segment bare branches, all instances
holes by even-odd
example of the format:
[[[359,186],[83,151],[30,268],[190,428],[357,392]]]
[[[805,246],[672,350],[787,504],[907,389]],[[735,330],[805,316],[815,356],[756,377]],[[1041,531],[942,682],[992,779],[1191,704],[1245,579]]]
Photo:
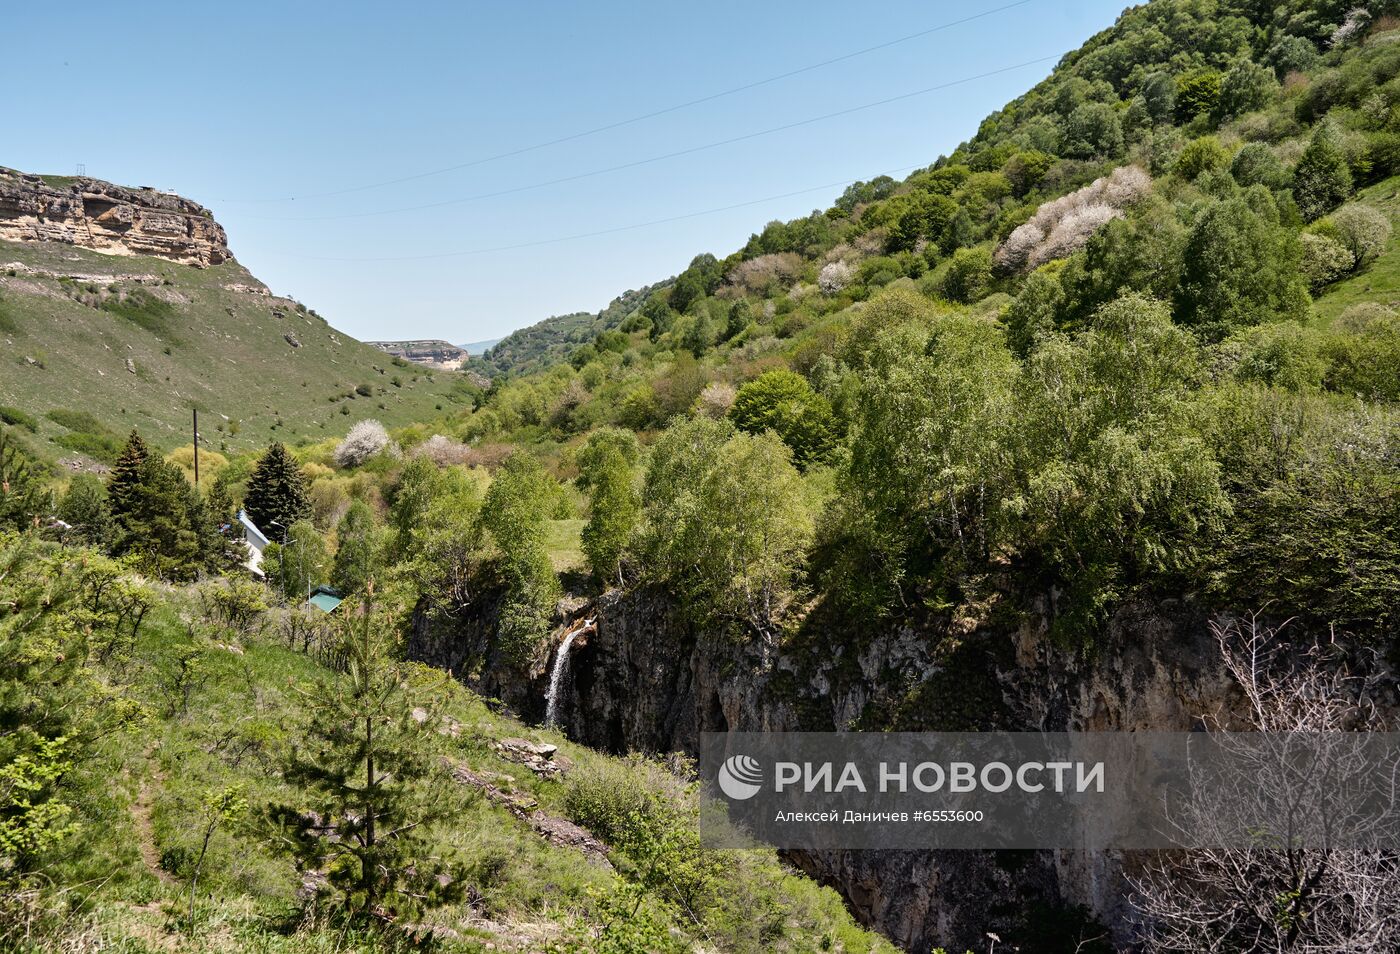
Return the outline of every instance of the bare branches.
[[[1350,952],[1367,954],[1400,950],[1400,856],[1392,850],[1368,850],[1345,847],[1299,847],[1299,839],[1261,837],[1258,847],[1201,849],[1158,855],[1133,882],[1133,903],[1140,913],[1148,950],[1164,952]],[[1334,641],[1300,649],[1282,638],[1283,626],[1262,626],[1257,615],[1213,628],[1224,667],[1243,694],[1251,729],[1287,738],[1320,733],[1351,733],[1362,747],[1368,733],[1388,728],[1375,700],[1387,675],[1374,653],[1350,654]],[[1277,813],[1299,812],[1299,825],[1340,825],[1349,820],[1307,818],[1310,791],[1293,800],[1278,767],[1285,752],[1260,760],[1258,775],[1210,798],[1193,798],[1176,824],[1206,845],[1211,831],[1266,803]],[[1358,755],[1345,765],[1346,745],[1337,748],[1337,762],[1312,773],[1325,785],[1345,786],[1356,781],[1383,789],[1394,784],[1397,767],[1367,762]],[[1222,715],[1210,719],[1212,730],[1225,728]]]

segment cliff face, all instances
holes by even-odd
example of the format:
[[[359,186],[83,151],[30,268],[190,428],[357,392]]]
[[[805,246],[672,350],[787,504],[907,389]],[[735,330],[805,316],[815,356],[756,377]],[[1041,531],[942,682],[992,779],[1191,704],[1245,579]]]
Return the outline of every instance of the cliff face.
[[[1057,648],[1042,621],[1033,618],[1012,625],[931,617],[919,623],[858,636],[820,611],[780,646],[736,642],[698,630],[681,617],[663,592],[643,590],[611,593],[565,616],[596,616],[596,629],[569,657],[557,710],[570,738],[606,751],[695,752],[702,731],[826,731],[850,729],[1075,731],[1192,729],[1204,714],[1229,712],[1238,700],[1214,661],[1218,656],[1204,614],[1190,605],[1172,602],[1125,607],[1115,616],[1092,658]],[[790,852],[789,861],[844,894],[857,918],[910,951],[979,949],[990,929],[1032,951],[1047,935],[1095,937],[1102,930],[1082,923],[1086,913],[1105,925],[1120,944],[1128,942],[1133,925],[1124,901],[1136,859],[1118,853],[931,851],[872,852]],[[542,719],[548,675],[558,649],[527,667],[513,669],[496,656],[489,634],[494,630],[494,603],[486,599],[432,625],[420,620],[409,647],[410,657],[449,669],[486,695],[501,698],[528,719]]]
[[[389,354],[417,364],[440,370],[460,370],[470,356],[466,350],[442,340],[409,340],[405,341],[371,341],[367,343]]]
[[[128,256],[147,255],[200,267],[219,264],[232,259],[224,230],[204,207],[186,198],[147,188],[134,189],[84,177],[54,181],[0,167],[0,239],[15,241],[47,241],[81,246],[107,254]]]

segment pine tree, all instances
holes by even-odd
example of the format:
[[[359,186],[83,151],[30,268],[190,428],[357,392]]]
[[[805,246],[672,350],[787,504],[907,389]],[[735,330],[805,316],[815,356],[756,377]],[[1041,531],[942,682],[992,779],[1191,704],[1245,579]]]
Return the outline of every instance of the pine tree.
[[[198,493],[189,485],[180,469],[153,454],[134,430],[119,458],[108,485],[108,503],[113,525],[112,552],[117,555],[134,554],[145,571],[163,579],[191,580],[204,565],[200,528],[204,520],[203,505]]]
[[[256,526],[272,540],[280,540],[297,521],[310,516],[310,510],[304,478],[296,462],[280,442],[274,442],[267,449],[257,463],[249,481],[244,500],[244,510]]]
[[[113,517],[120,522],[125,515],[134,509],[134,496],[141,481],[142,468],[150,457],[149,448],[133,428],[114,467],[108,483],[108,504]]]
[[[47,510],[49,501],[29,456],[11,434],[8,428],[0,427],[0,529],[10,528],[20,530],[31,529]]]
[[[73,527],[72,534],[76,539],[93,546],[104,546],[109,541],[111,532],[111,518],[105,485],[97,475],[83,473],[73,477],[58,509],[59,517]]]
[[[208,495],[199,501],[194,525],[199,538],[201,564],[210,572],[219,572],[241,562],[240,545],[241,536],[232,532],[231,528],[235,518],[233,503],[225,481],[216,480]]]
[[[272,816],[282,825],[303,869],[324,871],[344,913],[357,920],[413,914],[427,904],[449,900],[459,878],[439,879],[449,865],[433,857],[425,828],[445,815],[447,802],[437,791],[439,764],[434,747],[439,716],[429,701],[410,698],[407,675],[390,654],[391,635],[385,614],[375,612],[371,585],[358,612],[340,617],[340,649],[348,662],[344,671],[325,677],[305,694],[310,719],[304,744],[293,751],[285,776],[313,796],[314,815],[290,805],[275,807]]]

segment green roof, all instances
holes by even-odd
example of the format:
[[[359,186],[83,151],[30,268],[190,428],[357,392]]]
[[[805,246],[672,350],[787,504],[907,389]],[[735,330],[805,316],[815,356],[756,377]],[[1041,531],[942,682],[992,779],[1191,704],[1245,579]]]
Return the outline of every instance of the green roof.
[[[308,602],[323,612],[328,614],[335,610],[342,601],[341,597],[332,594],[323,590],[319,590],[309,598]]]

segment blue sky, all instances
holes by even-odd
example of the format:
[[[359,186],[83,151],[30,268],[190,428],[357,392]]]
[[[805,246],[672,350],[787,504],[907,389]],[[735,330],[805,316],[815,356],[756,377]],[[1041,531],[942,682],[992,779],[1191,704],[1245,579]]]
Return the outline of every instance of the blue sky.
[[[881,50],[596,135],[393,185],[361,188],[520,149],[727,90],[1004,6],[1015,0],[970,0],[964,3],[713,2],[706,4],[532,0],[510,3],[79,3],[28,6],[9,14],[7,54],[0,61],[0,80],[9,91],[0,164],[35,172],[71,174],[80,161],[91,175],[122,183],[173,189],[212,207],[240,261],[279,293],[293,295],[360,338],[434,337],[459,343],[496,337],[555,313],[599,309],[618,293],[676,273],[698,252],[730,253],[766,222],[825,207],[842,189],[831,184],[926,164],[972,134],[981,118],[1049,73],[1050,60],[931,93],[723,146],[551,185],[536,185],[738,137],[1067,52],[1115,19],[1123,0],[1035,0]],[[626,227],[798,192],[804,193],[642,228]],[[608,234],[555,242],[549,240],[615,229]]]

